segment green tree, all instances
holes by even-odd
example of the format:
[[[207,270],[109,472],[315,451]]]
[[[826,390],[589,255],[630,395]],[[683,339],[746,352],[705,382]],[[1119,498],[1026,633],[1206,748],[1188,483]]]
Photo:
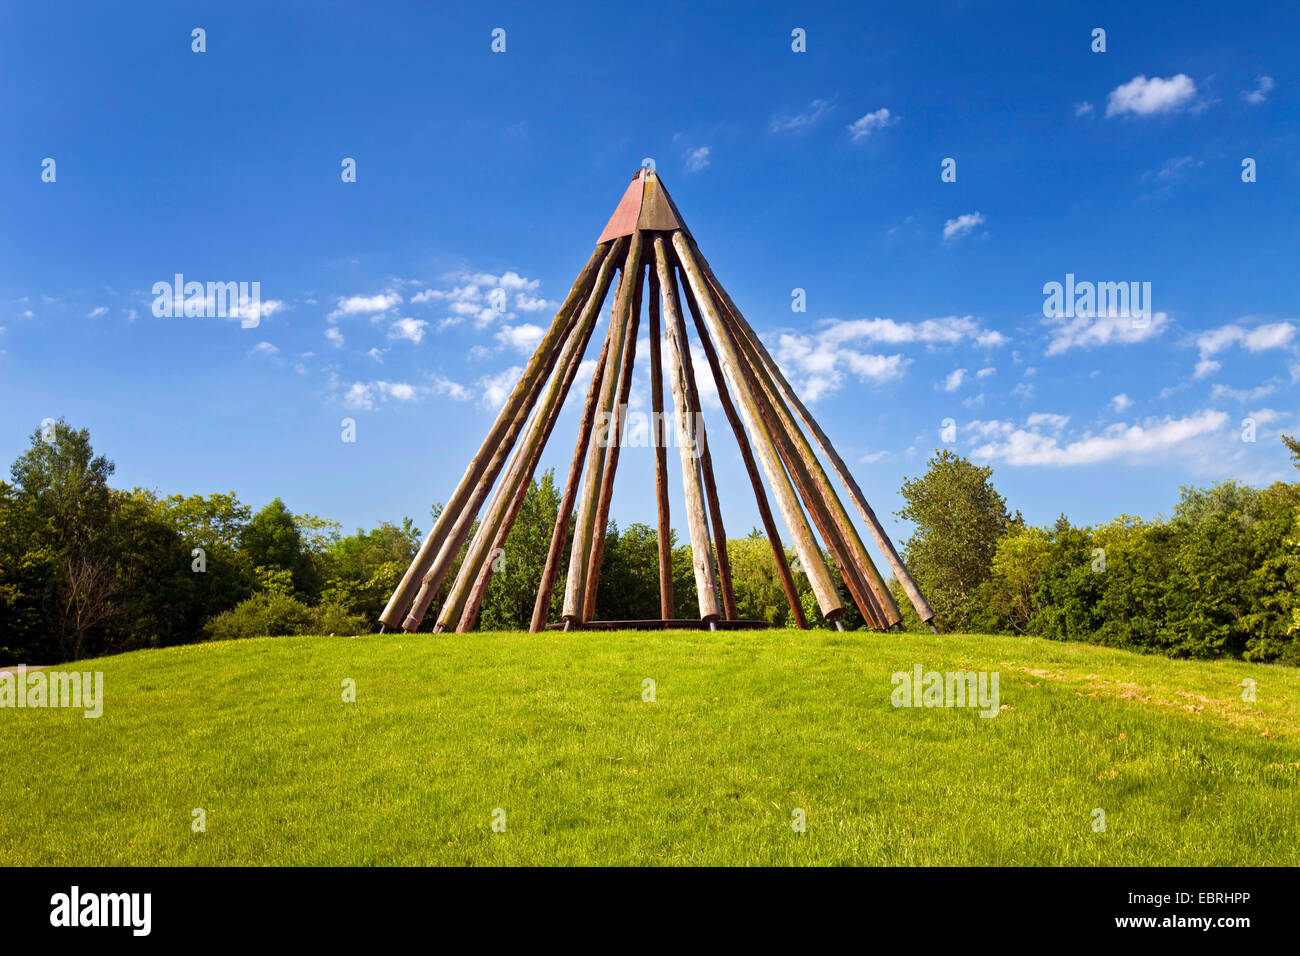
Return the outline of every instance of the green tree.
[[[320,578],[309,557],[304,551],[301,536],[292,514],[280,498],[276,497],[255,515],[241,533],[241,547],[255,567],[289,572],[297,596],[313,601],[319,594],[321,585]]]
[[[992,468],[977,466],[946,448],[930,459],[925,476],[905,480],[900,491],[907,505],[896,514],[916,525],[912,537],[903,542],[904,560],[933,607],[939,620],[948,630],[993,629],[999,616],[991,604],[989,589],[992,562],[999,540],[1013,528],[1024,524],[1018,513],[1014,519],[1008,512],[1005,499],[992,487]]]
[[[1039,589],[1054,558],[1054,550],[1050,532],[1042,528],[1026,527],[1005,535],[998,541],[991,566],[991,596],[996,605],[1001,608],[1008,621],[1017,633],[1028,633],[1032,622],[1041,609]]]
[[[728,540],[728,551],[738,612],[741,618],[769,621],[778,627],[795,626],[768,537],[755,526],[746,538]]]
[[[495,569],[480,611],[478,627],[485,630],[524,629],[529,627],[559,508],[560,494],[555,486],[553,470],[546,470],[540,480],[532,479],[526,492],[516,519],[498,554],[488,556]],[[558,617],[563,591],[562,586],[552,593],[552,609]]]

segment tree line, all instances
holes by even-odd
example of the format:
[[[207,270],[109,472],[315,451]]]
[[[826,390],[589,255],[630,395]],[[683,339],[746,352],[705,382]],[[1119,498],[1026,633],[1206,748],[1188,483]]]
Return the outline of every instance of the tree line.
[[[109,487],[115,465],[93,450],[88,432],[60,420],[35,433],[0,485],[0,663],[52,663],[136,649],[264,635],[358,633],[376,630],[379,614],[419,547],[423,532],[408,518],[348,534],[333,520],[291,511],[279,497],[255,513],[232,492],[184,496]],[[948,631],[1007,632],[1131,647],[1179,656],[1227,656],[1300,664],[1300,604],[1297,600],[1300,486],[1279,483],[1262,490],[1229,481],[1207,489],[1184,488],[1171,518],[1148,521],[1126,515],[1098,527],[1075,527],[1062,515],[1051,528],[1028,526],[994,489],[991,472],[949,451],[940,451],[922,476],[904,481],[902,516],[916,528],[902,555]],[[560,501],[553,474],[548,471],[532,481],[489,587],[477,626],[487,630],[527,629]],[[596,605],[600,618],[631,620],[660,616],[656,530],[638,522],[624,528],[609,522]],[[767,538],[756,529],[727,543],[739,614],[786,627],[793,622]],[[699,615],[689,546],[672,542],[673,572],[678,617]],[[802,607],[812,626],[827,627],[807,579],[789,554]],[[921,627],[896,581],[890,581],[907,627]],[[558,620],[564,587],[562,574],[552,596],[551,620]],[[865,626],[852,602],[846,599],[845,627]],[[438,607],[456,573],[454,566],[432,605]],[[1287,439],[1299,464],[1300,443]]]

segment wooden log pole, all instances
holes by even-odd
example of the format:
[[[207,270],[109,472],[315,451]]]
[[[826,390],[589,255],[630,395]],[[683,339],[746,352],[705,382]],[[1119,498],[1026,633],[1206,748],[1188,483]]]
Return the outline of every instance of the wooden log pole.
[[[843,579],[869,626],[885,630],[902,620],[898,610],[858,536],[855,528],[815,455],[753,350],[746,344],[724,307],[723,318],[741,357],[746,375],[759,399],[759,405],[795,484],[807,504],[819,531],[829,547]]]
[[[657,510],[657,535],[661,615],[662,621],[676,618],[672,565],[672,543],[667,475],[667,429],[664,417],[660,311],[660,287],[657,267],[649,270],[649,330],[653,443]]]
[[[579,305],[589,294],[601,265],[612,251],[614,243],[606,243],[597,246],[560,307],[549,329],[536,349],[481,445],[402,578],[380,616],[381,630],[395,627],[410,606],[424,578],[461,512],[479,485],[503,445],[512,446],[517,433],[516,425],[522,426],[520,410],[530,406],[540,388],[539,380],[549,373]]]
[[[584,613],[586,566],[590,554],[605,460],[603,447],[592,447],[586,457],[584,481],[578,512],[565,587],[563,618],[568,626],[581,625]],[[615,371],[621,366],[627,326],[630,320],[633,291],[642,253],[642,235],[638,230],[631,238],[622,271],[623,280],[620,284],[611,318],[611,347],[606,359],[606,374],[602,377],[601,396],[597,411],[597,423],[592,435],[592,446],[601,445],[601,433],[611,422],[619,380]]]
[[[682,338],[685,348],[683,359],[688,387],[688,395],[696,430],[697,450],[712,530],[717,563],[717,574],[721,591],[722,604],[726,618],[730,620],[739,619],[731,573],[726,534],[716,483],[693,360],[686,335],[684,322],[679,315],[679,319],[682,323]],[[676,258],[665,248],[665,253],[669,257],[668,274],[670,279],[676,279],[672,269]]]
[[[592,544],[586,572],[583,620],[591,620],[594,616],[615,477],[622,445],[629,397],[633,379],[637,340],[639,331],[644,260],[643,250],[643,263],[634,279],[632,307],[623,354],[619,388],[609,435],[609,442],[596,517],[594,522]]]
[[[561,351],[556,372],[551,378],[541,399],[536,405],[524,438],[514,456],[471,543],[435,624],[435,632],[447,631],[461,618],[483,569],[489,570],[482,583],[485,589],[490,578],[490,567],[495,557],[489,550],[500,531],[508,532],[510,505],[520,487],[526,491],[539,458],[570,387],[588,343],[612,278],[615,260],[607,257],[596,283]]]
[[[858,484],[836,449],[783,374],[778,365],[722,287],[704,257],[700,255],[699,260],[702,271],[712,287],[716,288],[723,304],[738,320],[737,324],[744,337],[749,340],[790,404],[812,434],[864,519],[873,537],[922,621],[936,631],[934,612],[910,573],[900,558],[892,541],[867,501]]]
[[[770,544],[780,581],[796,625],[800,629],[808,629],[808,625],[793,578],[781,539],[756,462],[742,423],[729,394],[724,374],[720,366],[715,348],[701,317],[698,306],[689,285],[683,280],[681,287],[712,374],[723,410],[736,438],[744,465],[749,476],[764,529]]]
[[[583,466],[593,425],[611,338],[607,334],[600,354],[582,413],[575,448],[558,510],[554,529],[538,591],[530,627],[530,633],[541,633],[548,619],[551,599],[568,535],[568,526],[572,517]]]
[[[805,516],[797,494],[781,462],[772,439],[761,418],[754,397],[749,391],[743,375],[740,357],[721,319],[720,310],[697,262],[690,241],[680,230],[672,234],[672,242],[683,273],[699,307],[711,337],[718,348],[720,364],[734,394],[739,401],[739,409],[759,460],[792,538],[792,544],[816,597],[823,616],[837,621],[844,607],[828,567]]]
[[[815,525],[840,572],[843,581],[870,628],[883,629],[885,620],[859,568],[848,558],[848,548],[840,529],[835,523],[810,474],[806,463],[797,452],[784,422],[773,407],[770,394],[765,390],[757,372],[749,362],[745,353],[736,342],[744,377],[757,403],[760,415],[772,438],[777,450],[795,487],[802,498]]]
[[[494,535],[490,549],[483,560],[458,621],[457,631],[463,633],[473,630],[497,564],[497,555],[505,559],[504,548],[506,540],[519,514],[534,476],[542,452],[552,433],[570,389],[577,374],[595,326],[593,322],[586,325],[576,349],[568,350],[562,358],[563,377],[558,392],[554,397],[548,392],[538,410],[538,415],[546,407],[546,416],[539,442],[528,442],[529,457],[521,474],[512,476],[510,481],[514,488],[513,494]],[[560,373],[556,373],[556,381],[560,380]]]
[[[721,617],[717,581],[714,570],[701,476],[698,422],[690,400],[689,349],[663,236],[656,233],[654,240],[654,257],[663,299],[663,316],[666,329],[666,351],[668,380],[673,396],[686,502],[686,511],[701,620],[715,621]]]

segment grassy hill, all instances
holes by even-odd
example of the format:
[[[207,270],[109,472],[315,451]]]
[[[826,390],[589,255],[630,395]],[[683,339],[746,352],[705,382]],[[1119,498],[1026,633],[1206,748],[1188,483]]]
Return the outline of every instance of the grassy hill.
[[[106,704],[99,720],[68,710],[0,710],[5,772],[0,775],[0,864],[1151,864],[1300,864],[1300,673],[1293,669],[1228,662],[1175,661],[1102,648],[1006,637],[770,631],[276,638],[136,652],[79,666],[104,672]],[[1001,712],[986,720],[973,709],[892,707],[890,675],[921,663],[926,670],[999,672]],[[1257,702],[1242,702],[1240,683],[1257,681]],[[206,832],[191,831],[195,808],[206,813]],[[1093,832],[1095,808],[1106,811],[1106,832]],[[343,701],[344,679],[355,680],[356,702]],[[644,679],[655,681],[655,702],[642,701]],[[806,833],[791,828],[796,808],[806,814]],[[492,831],[496,809],[504,810],[505,832]]]

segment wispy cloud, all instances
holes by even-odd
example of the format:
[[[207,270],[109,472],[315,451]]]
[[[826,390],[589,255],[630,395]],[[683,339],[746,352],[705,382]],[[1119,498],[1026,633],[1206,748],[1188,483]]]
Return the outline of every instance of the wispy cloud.
[[[826,115],[833,110],[833,104],[826,100],[820,99],[814,99],[810,104],[808,108],[802,112],[791,114],[780,114],[772,118],[769,124],[769,131],[775,133],[799,132],[809,129],[816,124]]]
[[[1295,338],[1298,327],[1288,321],[1257,325],[1251,329],[1232,323],[1202,332],[1196,338],[1195,342],[1203,361],[1219,353],[1234,346],[1239,346],[1251,352],[1257,352],[1288,347]],[[1217,370],[1219,363],[1213,362],[1213,370]]]
[[[698,172],[708,167],[710,163],[710,146],[702,146],[690,150],[686,153],[685,166],[685,171],[688,173]]]
[[[1143,461],[1191,441],[1216,433],[1228,423],[1228,415],[1222,411],[1205,410],[1183,418],[1150,419],[1139,424],[1116,423],[1097,434],[1086,432],[1072,440],[1061,434],[1064,424],[1058,415],[1050,418],[1031,416],[1021,426],[1009,421],[975,421],[966,426],[979,443],[971,451],[972,459],[1001,461],[1014,466],[1041,467],[1065,467],[1095,464],[1120,459]]]
[[[800,380],[797,384],[801,395],[813,401],[840,388],[846,380],[854,378],[866,384],[877,385],[903,377],[912,360],[899,353],[885,354],[865,350],[872,345],[895,347],[911,344],[921,345],[929,349],[967,345],[989,348],[1002,346],[1009,340],[1002,333],[982,327],[973,317],[950,317],[914,322],[902,322],[885,318],[854,320],[826,319],[815,334],[785,332],[776,337],[775,356],[782,367],[791,369]]]
[[[1062,317],[1045,320],[1052,328],[1046,354],[1057,355],[1074,348],[1088,348],[1100,346],[1130,344],[1143,342],[1162,334],[1169,323],[1169,316],[1163,312],[1158,312],[1145,319],[1114,314],[1091,316],[1077,316],[1072,319]]]
[[[393,322],[388,331],[388,338],[396,340],[405,340],[418,345],[424,337],[429,322],[408,317],[402,317]]]
[[[895,124],[899,121],[897,117],[891,117],[890,111],[886,108],[881,108],[859,118],[847,126],[851,139],[855,142],[859,142],[867,138],[876,131]]]
[[[394,290],[373,295],[355,295],[338,298],[336,307],[327,318],[332,321],[341,318],[363,315],[375,316],[384,313],[402,303],[402,296]]]
[[[1270,91],[1275,88],[1276,84],[1273,78],[1267,75],[1258,75],[1256,79],[1256,87],[1252,90],[1241,91],[1240,95],[1243,100],[1253,105],[1261,104],[1265,102]]]
[[[946,220],[943,230],[943,240],[950,242],[955,241],[969,234],[985,223],[985,218],[979,211],[961,215],[954,219]]]
[[[488,273],[474,273],[461,271],[443,277],[452,287],[443,289],[427,288],[411,297],[411,304],[442,304],[449,314],[437,324],[440,330],[457,324],[469,318],[477,328],[483,328],[496,322],[512,320],[520,312],[533,312],[554,308],[555,304],[535,294],[540,286],[540,280],[526,278],[511,270],[499,275]]]

